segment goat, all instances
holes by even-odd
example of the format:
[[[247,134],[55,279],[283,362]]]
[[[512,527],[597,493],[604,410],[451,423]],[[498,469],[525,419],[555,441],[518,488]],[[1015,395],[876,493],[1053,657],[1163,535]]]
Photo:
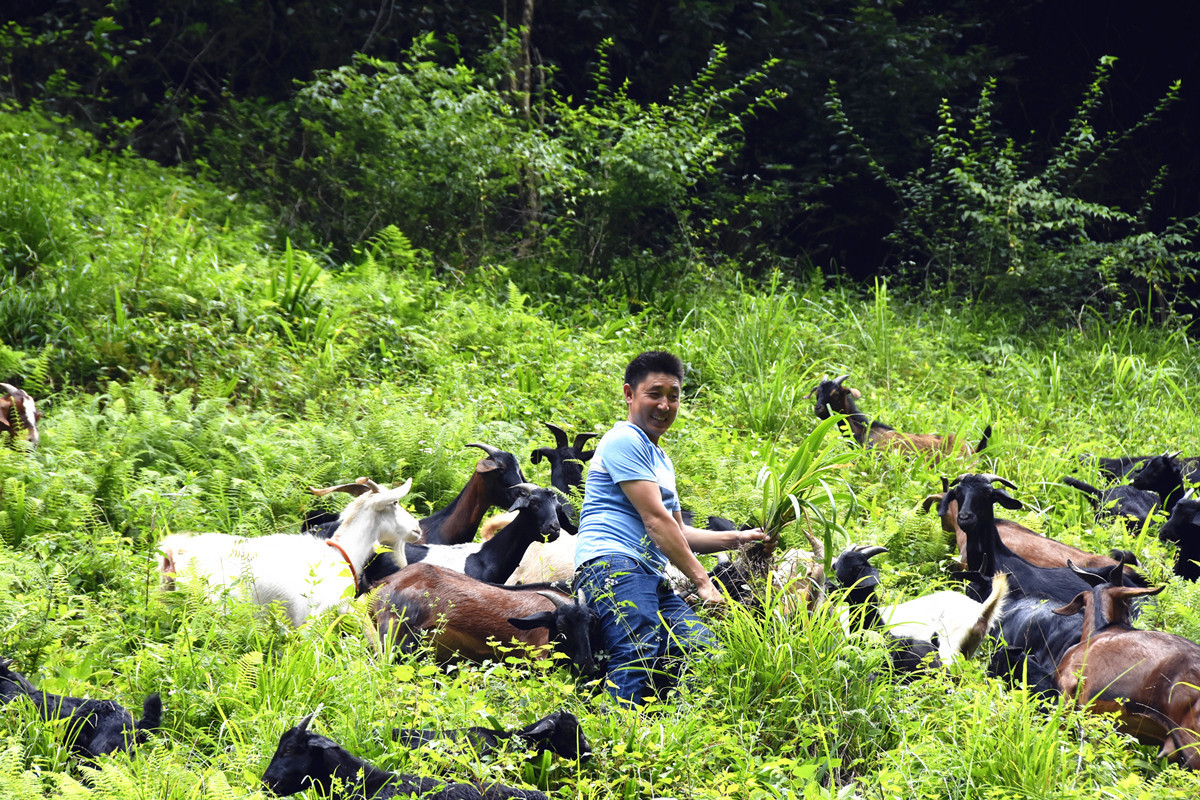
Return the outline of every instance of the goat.
[[[216,598],[225,590],[264,606],[280,600],[291,623],[298,627],[309,617],[330,608],[343,606],[345,593],[358,585],[364,566],[380,543],[391,547],[403,559],[402,543],[416,540],[420,530],[416,520],[398,504],[411,486],[411,479],[397,489],[385,490],[365,477],[356,482],[315,492],[345,491],[359,495],[341,512],[339,530],[327,539],[306,535],[278,534],[249,538],[220,533],[194,535],[178,534],[165,537],[158,545],[162,555],[160,570],[169,579],[189,575],[208,579],[211,597]]]
[[[936,653],[935,663],[948,664],[960,657],[970,658],[1003,612],[1008,590],[1006,574],[1000,573],[994,577],[991,595],[981,604],[958,592],[944,591],[922,596],[903,603],[884,606],[877,605],[878,571],[869,561],[872,557],[888,551],[880,546],[850,546],[833,563],[836,579],[847,591],[847,601],[851,606],[843,616],[843,625],[848,631],[857,627],[886,630],[898,644],[892,650],[893,666],[898,669],[920,661],[928,654]]]
[[[550,481],[552,486],[568,496],[576,489],[582,489],[584,483],[583,466],[594,454],[595,450],[585,451],[584,446],[589,439],[594,438],[596,434],[588,432],[577,434],[573,444],[568,444],[567,434],[560,428],[550,423],[543,423],[555,437],[556,443],[555,448],[541,447],[531,452],[531,461],[536,465],[544,458],[550,464]]]
[[[524,727],[511,731],[491,729],[477,726],[458,730],[442,731],[422,729],[393,729],[392,738],[407,747],[412,748],[440,740],[465,742],[474,753],[480,756],[490,755],[510,742],[515,742],[534,754],[550,752],[561,757],[576,761],[584,761],[591,757],[591,748],[575,715],[563,710],[558,710]]]
[[[993,487],[994,481],[1015,489],[1014,484],[994,474],[964,474],[952,481],[938,508],[938,516],[944,516],[951,502],[958,502],[956,522],[966,535],[966,566],[976,577],[969,592],[976,599],[982,601],[987,592],[986,585],[997,572],[1007,572],[1014,596],[1046,597],[1066,603],[1088,585],[1073,571],[1066,567],[1049,568],[1034,566],[1007,547],[999,535],[994,516],[994,505],[998,503],[1009,509],[1021,509],[1022,504],[1002,489]],[[1090,568],[1104,577],[1116,567]]]
[[[1118,728],[1146,743],[1160,744],[1159,757],[1171,759],[1190,769],[1200,769],[1200,645],[1182,637],[1164,632],[1133,629],[1131,600],[1159,593],[1163,587],[1128,587],[1112,580],[1099,583],[1054,612],[1065,615],[1083,612],[1081,640],[1064,654],[1056,669],[1056,680],[1063,696],[1098,713],[1115,713]]]
[[[262,777],[264,788],[278,796],[292,795],[311,786],[320,789],[321,796],[333,800],[380,800],[393,797],[420,797],[426,800],[500,800],[511,798],[522,800],[547,800],[546,794],[535,790],[523,790],[497,784],[483,785],[461,783],[447,784],[443,781],[382,770],[357,757],[331,740],[307,730],[319,708],[282,734],[275,752]]]
[[[1088,454],[1084,454],[1079,457],[1080,462],[1085,465],[1092,464],[1096,466],[1101,476],[1109,480],[1119,480],[1135,470],[1139,465],[1156,456],[1122,456],[1113,458],[1097,457]],[[1200,482],[1200,457],[1183,457],[1178,459],[1185,478],[1190,482]]]
[[[1173,569],[1175,574],[1187,580],[1195,581],[1200,578],[1200,528],[1200,500],[1193,499],[1191,489],[1176,503],[1167,520],[1157,533],[1162,541],[1175,543],[1177,549]]]
[[[423,544],[447,545],[469,543],[474,539],[484,515],[492,507],[509,508],[518,498],[516,487],[526,482],[515,455],[482,443],[472,443],[465,446],[483,450],[488,455],[477,463],[474,471],[460,492],[451,502],[434,514],[419,520],[421,534],[417,542]],[[325,511],[310,511],[302,522],[301,531],[327,538],[337,529],[338,521]]]
[[[1069,559],[1086,567],[1112,567],[1121,559],[1130,564],[1136,564],[1137,560],[1132,552],[1113,549],[1108,556],[1090,553],[1042,535],[1011,520],[995,519],[996,527],[1004,544],[1014,553],[1037,567],[1064,567]],[[954,534],[960,560],[966,564],[966,534],[957,524],[958,502],[952,499],[939,511],[942,530]],[[939,505],[948,489],[948,479],[942,477],[942,493],[927,495],[922,502],[922,508],[926,513],[935,505]],[[1139,581],[1141,576],[1130,576]]]
[[[1138,530],[1144,528],[1149,518],[1160,508],[1169,513],[1175,503],[1184,495],[1184,479],[1182,466],[1174,454],[1165,453],[1145,460],[1131,475],[1130,484],[1118,485],[1103,490],[1076,478],[1064,477],[1063,482],[1087,494],[1095,507],[1097,518],[1118,516],[1135,523]]]
[[[908,434],[899,432],[889,425],[869,418],[858,409],[854,400],[861,397],[861,391],[842,385],[849,375],[844,375],[832,380],[822,380],[808,395],[816,395],[814,412],[819,419],[828,419],[833,412],[846,416],[844,422],[855,441],[864,448],[899,450],[921,453],[948,455],[958,452],[964,455],[981,452],[987,447],[992,431],[990,424],[986,426],[980,444],[973,449],[967,443],[957,444],[953,435],[923,434]]]
[[[11,669],[12,659],[0,659],[0,705],[20,697],[27,697],[43,720],[60,719],[69,720],[67,725],[69,746],[76,755],[91,759],[117,751],[125,751],[134,745],[144,743],[148,738],[148,731],[161,727],[162,705],[160,696],[157,692],[147,696],[143,704],[142,719],[136,721],[128,710],[112,700],[97,700],[56,695],[37,689],[21,674]]]
[[[371,608],[382,639],[395,641],[403,652],[411,651],[419,642],[429,637],[440,660],[501,660],[508,651],[507,643],[515,639],[527,653],[555,644],[579,673],[588,677],[598,671],[591,641],[598,639],[598,618],[579,595],[573,603],[563,591],[491,585],[445,568],[418,562],[384,580]]]
[[[37,422],[42,418],[42,414],[37,408],[35,399],[23,390],[9,383],[0,383],[0,435],[6,435],[10,443],[14,441],[18,435],[23,434],[32,448],[36,448],[40,442]]]

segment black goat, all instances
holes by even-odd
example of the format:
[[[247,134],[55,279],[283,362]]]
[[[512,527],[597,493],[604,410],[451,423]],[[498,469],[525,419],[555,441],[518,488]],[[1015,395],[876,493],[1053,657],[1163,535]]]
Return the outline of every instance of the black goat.
[[[964,474],[955,479],[943,496],[938,511],[939,516],[946,514],[950,502],[958,502],[957,524],[964,531],[967,568],[976,578],[968,592],[973,598],[982,602],[986,585],[997,572],[1009,573],[1013,597],[1025,596],[1054,599],[1066,603],[1089,587],[1075,572],[1066,567],[1047,568],[1034,566],[1011,550],[1002,540],[998,531],[994,514],[995,503],[1014,510],[1023,508],[1022,503],[992,484],[997,482],[1014,489],[1014,484],[994,474]],[[1123,574],[1128,585],[1145,585],[1144,579],[1134,574]],[[1090,568],[1093,573],[1105,578],[1116,566]]]
[[[1130,483],[1101,489],[1073,477],[1064,477],[1063,482],[1087,494],[1095,507],[1097,519],[1118,516],[1135,523],[1138,530],[1142,529],[1150,517],[1160,508],[1169,512],[1184,493],[1184,475],[1182,466],[1175,454],[1164,453],[1144,460],[1130,475]]]
[[[523,790],[497,784],[481,785],[462,783],[448,784],[440,780],[390,772],[376,767],[355,756],[332,740],[309,731],[308,726],[318,711],[314,711],[281,735],[277,749],[262,778],[263,786],[275,795],[284,796],[299,792],[311,786],[317,787],[328,800],[380,800],[393,797],[420,797],[426,800],[548,800],[544,793],[534,790]]]
[[[0,705],[20,697],[28,697],[43,720],[60,719],[68,720],[68,739],[72,751],[81,756],[93,759],[104,754],[126,750],[147,740],[149,731],[161,725],[162,706],[159,693],[150,694],[144,701],[141,720],[136,721],[128,710],[112,700],[95,700],[57,695],[37,689],[23,675],[11,670],[11,659],[0,659]]]
[[[393,729],[393,739],[411,748],[441,740],[465,742],[477,756],[489,755],[513,742],[533,753],[540,754],[546,751],[571,760],[588,760],[591,756],[591,748],[575,715],[565,710],[558,710],[524,727],[511,731],[474,727],[445,731],[421,729]]]
[[[488,456],[479,461],[468,481],[453,500],[437,512],[418,521],[422,531],[420,543],[442,545],[469,543],[474,539],[484,515],[492,507],[508,508],[519,498],[519,492],[515,487],[527,483],[514,454],[482,443],[472,443],[465,446],[483,450]],[[301,530],[327,539],[338,527],[337,514],[322,510],[310,510],[302,521]]]
[[[1036,693],[1049,697],[1057,695],[1058,689],[1055,677],[1055,670],[1064,653],[1078,643],[1083,629],[1082,614],[1063,616],[1054,613],[1058,602],[1045,598],[1021,597],[1010,601],[999,621],[999,632],[995,635],[1002,645],[994,651],[988,667],[988,675],[1015,682],[1023,678]]]
[[[543,458],[549,462],[551,485],[567,495],[576,489],[581,490],[584,484],[583,466],[594,454],[594,450],[584,451],[584,446],[588,440],[595,437],[594,433],[581,433],[576,435],[574,443],[569,445],[567,435],[561,428],[549,423],[544,423],[554,436],[557,444],[554,448],[542,447],[534,450],[531,454],[531,461],[535,464],[540,463]]]
[[[1078,457],[1082,465],[1095,465],[1102,477],[1111,480],[1120,480],[1133,471],[1142,463],[1155,456],[1122,456],[1113,458],[1099,457],[1085,454]],[[1186,480],[1193,483],[1200,482],[1200,457],[1184,457],[1178,459]]]
[[[1177,575],[1187,580],[1195,581],[1200,578],[1200,529],[1200,500],[1193,499],[1190,489],[1175,505],[1168,519],[1160,529],[1158,535],[1161,540],[1174,543],[1177,548],[1173,571]]]

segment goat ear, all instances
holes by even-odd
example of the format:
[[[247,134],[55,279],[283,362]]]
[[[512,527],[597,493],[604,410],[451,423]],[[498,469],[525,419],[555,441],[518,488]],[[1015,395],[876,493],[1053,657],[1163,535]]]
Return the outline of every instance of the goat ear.
[[[527,736],[542,735],[553,732],[555,725],[555,721],[550,717],[545,717],[532,724],[529,728],[523,729],[522,733]]]
[[[848,387],[848,391],[852,394],[851,395],[857,399],[861,399],[862,395],[860,391],[852,387]]]
[[[554,631],[555,615],[555,611],[546,611],[537,613],[524,617],[507,618],[507,622],[514,627],[521,630],[530,630],[543,627]]]
[[[1067,616],[1075,614],[1084,609],[1085,605],[1085,598],[1088,593],[1082,591],[1068,604],[1059,608],[1052,609],[1052,612],[1058,615]]]
[[[1004,507],[1011,510],[1018,510],[1024,508],[1022,502],[1011,496],[1001,489],[996,489],[994,492],[995,502]]]
[[[480,473],[494,471],[500,469],[500,465],[489,457],[482,459],[477,463],[476,472]]]
[[[1124,599],[1132,599],[1137,597],[1152,596],[1162,592],[1166,585],[1155,587],[1132,587],[1122,586],[1114,587],[1108,590],[1113,596]]]
[[[948,510],[949,504],[952,500],[957,500],[957,493],[952,491],[946,491],[939,500],[937,513],[939,517],[944,517]]]

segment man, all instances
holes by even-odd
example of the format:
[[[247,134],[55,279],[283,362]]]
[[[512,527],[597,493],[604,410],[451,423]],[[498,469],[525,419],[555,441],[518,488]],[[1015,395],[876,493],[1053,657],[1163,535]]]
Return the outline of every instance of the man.
[[[602,437],[592,457],[580,517],[576,557],[576,583],[602,620],[603,648],[609,650],[609,692],[621,703],[640,704],[652,693],[653,673],[663,660],[712,643],[712,633],[671,589],[663,573],[668,560],[695,584],[697,596],[705,603],[718,604],[724,600],[693,553],[714,553],[765,538],[761,530],[718,532],[698,529],[682,524],[673,464],[659,445],[660,437],[672,426],[678,412],[684,371],[682,362],[669,352],[649,351],[636,356],[626,367],[623,390],[629,416]]]

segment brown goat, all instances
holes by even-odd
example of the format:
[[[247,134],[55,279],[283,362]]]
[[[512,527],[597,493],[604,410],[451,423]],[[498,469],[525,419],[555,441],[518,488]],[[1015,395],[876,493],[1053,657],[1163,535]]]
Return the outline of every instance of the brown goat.
[[[1064,567],[1069,560],[1086,567],[1107,567],[1117,564],[1116,558],[1090,553],[1037,533],[1013,521],[1002,519],[995,519],[996,527],[1005,546],[1034,566],[1050,568]],[[957,522],[958,502],[951,499],[940,519],[943,531],[954,534],[960,561],[966,563],[966,535]],[[922,510],[927,513],[931,508],[940,503],[947,488],[947,480],[943,477],[943,493],[927,495],[922,502]],[[1137,563],[1131,554],[1125,554],[1127,563]]]
[[[1068,605],[1054,610],[1055,614],[1069,615],[1085,611],[1081,642],[1065,652],[1057,668],[1056,680],[1064,696],[1096,713],[1115,713],[1118,728],[1145,743],[1162,745],[1158,757],[1171,759],[1190,769],[1200,768],[1200,645],[1182,637],[1158,631],[1132,629],[1130,600],[1159,593],[1163,587],[1145,588],[1120,586],[1120,570],[1114,570],[1109,582],[1101,582],[1088,592],[1081,593]]]
[[[23,390],[8,383],[0,383],[0,435],[6,434],[10,443],[19,435],[23,433],[32,447],[37,447],[40,440],[37,424],[43,414],[37,410],[35,399]]]
[[[869,418],[858,409],[854,401],[862,396],[859,390],[842,385],[849,375],[844,375],[832,380],[824,380],[810,392],[808,396],[816,395],[814,411],[818,419],[828,419],[831,413],[845,414],[845,422],[853,438],[863,447],[912,452],[922,454],[951,455],[957,453],[968,455],[983,451],[987,446],[991,433],[991,425],[987,426],[978,447],[973,448],[967,443],[957,443],[953,435],[903,433],[884,423]]]
[[[591,640],[592,611],[582,602],[560,591],[548,590],[545,585],[533,588],[496,586],[440,566],[417,562],[383,580],[371,608],[381,639],[393,638],[407,652],[422,641],[431,641],[438,661],[502,659],[509,654],[514,639],[531,656],[555,643],[581,672],[588,675],[594,668]]]

